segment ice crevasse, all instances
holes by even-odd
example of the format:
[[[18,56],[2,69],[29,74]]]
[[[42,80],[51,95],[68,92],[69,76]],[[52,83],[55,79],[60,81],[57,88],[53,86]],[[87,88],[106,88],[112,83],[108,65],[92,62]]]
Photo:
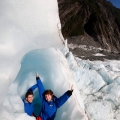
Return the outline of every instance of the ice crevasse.
[[[55,95],[59,97],[61,95],[67,90],[70,89],[70,85],[74,83],[75,89],[73,95],[64,106],[61,107],[58,111],[55,119],[58,120],[79,120],[79,119],[83,120],[87,120],[87,116],[85,115],[84,106],[83,102],[76,85],[71,72],[68,65],[67,61],[64,56],[59,50],[63,48],[64,39],[61,34],[61,26],[58,14],[58,7],[57,0],[51,0],[53,1],[47,0],[43,1],[43,0],[11,0],[12,1],[5,0],[1,0],[0,3],[0,63],[0,120],[35,120],[35,118],[29,116],[24,112],[24,108],[22,100],[27,89],[31,86],[36,83],[35,78],[35,72],[38,71],[46,89],[52,89]],[[38,111],[40,107],[39,99],[37,89],[35,92],[35,99],[36,111]]]

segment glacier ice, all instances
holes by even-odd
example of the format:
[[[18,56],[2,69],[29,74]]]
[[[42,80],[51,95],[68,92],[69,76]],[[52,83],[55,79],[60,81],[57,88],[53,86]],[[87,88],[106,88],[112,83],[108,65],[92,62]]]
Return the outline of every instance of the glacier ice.
[[[98,72],[107,84],[109,84],[113,82],[112,78],[110,78],[108,73],[105,68],[102,68],[98,70]]]
[[[35,72],[38,71],[40,75],[44,85],[46,89],[49,88],[53,90],[56,96],[59,96],[69,89],[71,84],[74,84],[75,88],[73,96],[69,100],[65,105],[60,108],[57,113],[56,120],[94,120],[119,120],[120,116],[120,101],[120,61],[113,60],[99,61],[95,61],[83,60],[73,56],[73,55],[69,50],[67,46],[67,39],[65,42],[61,32],[61,26],[58,13],[58,9],[57,0],[49,0],[45,1],[39,0],[19,0],[10,0],[12,1],[5,0],[1,0],[0,3],[0,62],[0,102],[0,120],[35,120],[35,118],[29,116],[24,112],[24,108],[22,100],[27,89],[32,85],[36,83],[35,78]],[[36,114],[38,114],[41,106],[40,100],[37,89],[34,91],[35,97],[34,101]]]
[[[96,92],[104,86],[106,85],[105,81],[102,78],[97,72],[98,71],[93,70],[89,70],[90,67],[89,60],[87,65],[87,61],[86,64],[84,62],[86,61],[82,61],[82,60],[78,62],[79,63],[81,64],[77,64],[77,61],[75,59],[71,52],[68,52],[66,55],[66,57],[68,61],[70,69],[73,71],[73,74],[78,86],[79,90],[83,92],[85,94],[92,94]]]
[[[0,32],[0,79],[2,82],[0,85],[1,89],[0,94],[2,97],[0,100],[0,104],[1,104],[3,100],[8,89],[7,88],[1,86],[9,86],[11,83],[15,78],[20,68],[20,62],[22,58],[25,54],[31,50],[40,48],[39,49],[51,47],[59,48],[62,47],[62,43],[61,39],[62,35],[60,33],[60,21],[58,15],[58,11],[57,0],[50,1],[34,0],[25,0],[27,1],[21,0],[14,0],[10,1],[6,0],[1,0],[0,3],[0,27],[1,25]],[[1,91],[3,92],[4,90],[4,95]],[[7,83],[5,82],[8,81]]]
[[[120,100],[120,84],[119,80],[120,76],[120,61],[116,61],[116,60],[111,61],[107,60],[102,62],[103,61],[95,61],[83,60],[73,56],[73,54],[67,50],[69,52],[65,55],[68,61],[69,65],[69,66],[72,72],[78,87],[80,91],[81,96],[83,99],[85,107],[86,112],[89,120],[119,120],[120,114],[120,106],[119,108]]]
[[[115,78],[114,82],[118,84],[120,87],[120,76],[116,78]]]
[[[112,103],[105,101],[94,101],[90,103],[87,105],[87,111],[89,114],[89,118],[95,120],[114,120],[114,114],[110,112],[115,108],[110,104]]]
[[[72,75],[68,72],[70,72],[69,67],[65,68],[62,69],[64,67],[63,63],[66,61],[61,61],[61,64],[59,60],[56,51],[55,53],[55,48],[62,48],[63,46],[64,40],[61,33],[61,26],[58,13],[58,5],[57,0],[49,0],[45,1],[41,0],[25,0],[27,1],[21,0],[10,0],[12,1],[4,0],[0,0],[0,27],[1,25],[0,32],[0,81],[1,79],[0,88],[0,119],[3,120],[27,120],[25,119],[31,120],[35,120],[35,118],[31,117],[24,113],[22,99],[28,87],[35,83],[34,76],[36,71],[40,71],[45,87],[48,87],[48,83],[50,83],[49,87],[53,89],[56,95],[61,95],[65,90],[69,88],[70,82],[75,84],[72,77],[69,77],[69,81],[67,84],[68,78],[66,75]],[[76,120],[80,118],[84,120],[87,120],[84,110],[84,105],[80,96],[77,86],[73,96],[69,102],[59,110],[57,114],[58,114],[56,119],[76,119]],[[38,53],[30,50],[35,50],[35,49],[39,49],[42,58],[39,58],[37,62],[39,63],[41,59],[45,59],[46,63],[42,61],[41,65],[48,65],[49,69],[45,66],[41,73],[41,68],[37,69],[37,68],[32,69],[32,60],[30,66],[29,63],[30,59],[27,58],[28,61],[25,69],[24,66],[25,60],[25,55],[28,55],[30,51],[33,56],[38,57],[40,56],[34,56]],[[57,65],[60,69],[60,65],[61,65],[61,69],[66,70],[58,74],[59,69],[57,70]],[[48,52],[53,55],[50,60]],[[37,93],[36,93],[36,104],[38,100]],[[47,51],[46,56],[42,51]],[[68,105],[70,109],[66,113]],[[55,63],[52,62],[56,56]],[[54,47],[52,50],[47,48]],[[64,88],[61,91],[61,85]],[[40,104],[38,101],[38,105],[40,109]],[[56,87],[53,83],[57,83]],[[45,82],[46,79],[50,81]],[[38,110],[37,106],[35,110]],[[48,77],[46,76],[49,72]],[[70,103],[74,100],[75,102]],[[31,70],[34,71],[34,72],[29,71]],[[28,67],[28,71],[26,70]],[[29,78],[29,82],[27,81]],[[60,88],[60,90],[57,89]],[[56,67],[55,65],[56,62]]]
[[[8,108],[8,110],[14,113],[13,115],[16,113],[24,113],[22,100],[19,97],[24,98],[25,92],[31,86],[35,84],[36,84],[35,75],[35,73],[37,70],[41,78],[46,89],[51,89],[57,97],[61,96],[63,93],[69,89],[70,89],[71,84],[74,84],[75,88],[74,92],[73,97],[71,97],[65,105],[59,109],[56,116],[56,120],[64,120],[73,119],[80,120],[78,119],[87,120],[87,118],[84,112],[84,106],[83,102],[76,85],[72,75],[71,76],[67,61],[64,57],[62,53],[58,50],[52,49],[54,48],[48,48],[50,49],[45,49],[39,50],[41,49],[33,50],[31,51],[24,56],[21,62],[21,67],[17,76],[15,80],[10,87],[7,97],[3,105],[6,108]],[[35,111],[38,115],[41,105],[39,95],[37,89],[34,94],[35,94],[35,98],[34,102],[36,107],[35,106]]]

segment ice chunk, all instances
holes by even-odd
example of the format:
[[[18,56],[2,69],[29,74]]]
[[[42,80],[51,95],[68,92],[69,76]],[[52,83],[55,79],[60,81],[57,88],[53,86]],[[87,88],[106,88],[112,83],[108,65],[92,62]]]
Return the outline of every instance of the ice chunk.
[[[101,93],[102,91],[104,93],[103,98],[104,100],[111,101],[114,105],[119,106],[120,104],[120,86],[115,83],[113,83],[109,85],[104,87],[105,88],[101,89]]]
[[[102,77],[104,81],[108,84],[112,83],[113,81],[110,77],[106,70],[107,69],[102,68],[98,70],[98,72]]]
[[[106,84],[101,77],[96,71],[92,70],[93,71],[87,70],[80,68],[79,70],[79,74],[75,74],[73,75],[78,77],[77,85],[78,83],[79,90],[83,91],[85,94],[92,94],[96,92],[100,89]]]
[[[24,98],[25,93],[29,87],[35,84],[36,84],[35,74],[37,70],[41,79],[44,85],[45,89],[51,89],[58,98],[60,96],[69,89],[72,84],[74,84],[75,88],[75,89],[72,96],[70,98],[58,111],[56,116],[56,120],[65,120],[72,119],[70,120],[76,119],[87,120],[87,118],[84,111],[84,105],[80,96],[79,91],[75,82],[72,75],[68,65],[67,61],[62,53],[58,50],[56,51],[55,49],[51,48],[50,49],[38,50],[34,50],[26,54],[23,58],[21,64],[21,68],[15,80],[11,86],[8,95],[7,93],[7,97],[10,101],[9,105],[13,107],[9,108],[14,114],[18,113],[21,115],[20,113],[23,113],[23,106],[21,102],[22,100],[19,99],[18,95],[22,98]],[[35,108],[35,112],[39,113],[41,105],[38,92],[36,91],[34,92],[35,96],[35,100],[34,102],[36,106],[39,105],[37,106],[39,107]],[[5,100],[4,106],[6,107],[9,106]],[[16,96],[16,100],[15,98]],[[39,108],[39,112],[38,110]]]
[[[93,101],[95,102],[88,103],[86,106],[86,110],[88,114],[90,120],[114,120],[114,114],[112,110],[113,108],[114,110],[114,106],[109,102],[105,101]]]
[[[116,82],[120,87],[120,77],[118,77],[113,81]]]
[[[79,90],[83,92],[85,94],[92,94],[96,92],[105,85],[106,85],[106,84],[100,75],[94,70],[89,70],[89,69],[91,65],[90,61],[85,61],[81,60],[79,61],[78,59],[77,63],[75,58],[74,60],[74,57],[70,51],[66,56],[67,60],[68,60],[69,66],[73,73],[75,79],[77,83]]]
[[[69,53],[69,50],[67,44],[67,38],[64,42],[65,46],[61,49],[62,52],[66,57],[67,53]]]

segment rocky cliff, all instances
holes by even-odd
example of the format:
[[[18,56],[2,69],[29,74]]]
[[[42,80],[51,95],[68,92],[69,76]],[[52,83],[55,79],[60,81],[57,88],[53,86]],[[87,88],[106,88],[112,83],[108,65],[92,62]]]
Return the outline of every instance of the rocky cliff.
[[[58,0],[59,9],[59,13],[62,26],[62,33],[64,37],[68,39],[68,43],[79,44],[77,45],[84,44],[88,44],[92,46],[101,47],[108,50],[112,51],[116,51],[120,52],[120,9],[117,8],[112,5],[109,1],[103,0]]]

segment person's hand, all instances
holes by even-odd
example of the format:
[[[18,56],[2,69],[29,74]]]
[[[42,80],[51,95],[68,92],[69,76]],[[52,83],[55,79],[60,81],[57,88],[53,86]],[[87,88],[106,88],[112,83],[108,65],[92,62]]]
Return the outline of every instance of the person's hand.
[[[36,77],[39,77],[38,72],[36,72]]]
[[[71,90],[72,92],[74,89],[74,87],[72,83]]]

